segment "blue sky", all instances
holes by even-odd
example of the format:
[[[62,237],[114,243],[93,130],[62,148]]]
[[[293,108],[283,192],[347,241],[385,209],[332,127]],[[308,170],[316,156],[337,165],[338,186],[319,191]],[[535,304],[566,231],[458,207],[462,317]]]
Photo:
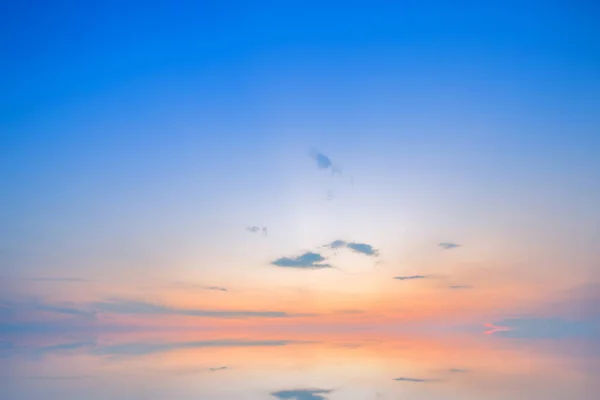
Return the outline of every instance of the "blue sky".
[[[421,305],[433,290],[442,305],[448,296],[481,296],[490,305],[499,293],[518,293],[512,308],[551,301],[552,294],[598,282],[600,175],[600,79],[600,30],[593,2],[320,2],[198,2],[176,5],[169,3],[105,2],[98,6],[68,1],[59,5],[33,1],[4,5],[0,47],[8,60],[0,65],[0,133],[2,137],[0,219],[0,286],[10,299],[30,295],[42,302],[97,304],[115,297],[134,303],[147,287],[160,286],[161,297],[146,301],[164,309],[215,309],[214,291],[193,299],[162,288],[176,281],[228,289],[226,305],[236,313],[251,289],[280,298],[290,311],[265,308],[271,297],[256,301],[256,309],[301,314],[319,312],[330,303],[339,308],[346,295],[389,313],[399,284],[412,284],[405,294]],[[305,254],[340,269],[320,268],[276,268],[275,259],[301,263]],[[381,266],[365,252],[335,251],[321,247],[334,241],[371,246]],[[317,293],[308,310],[299,309],[295,298],[302,289]],[[247,231],[251,226],[268,227],[268,236]],[[448,241],[462,246],[446,252],[437,245]],[[392,280],[399,276],[427,276],[423,279]]]

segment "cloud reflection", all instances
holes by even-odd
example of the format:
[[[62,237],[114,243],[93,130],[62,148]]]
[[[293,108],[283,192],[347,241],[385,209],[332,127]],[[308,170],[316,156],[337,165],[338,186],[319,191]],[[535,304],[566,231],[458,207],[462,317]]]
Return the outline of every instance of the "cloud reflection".
[[[404,377],[394,378],[395,381],[403,382],[422,383],[428,382],[432,382],[435,380],[429,379],[414,378]]]
[[[291,390],[285,390],[271,393],[272,396],[282,400],[286,399],[293,400],[325,400],[328,398],[322,395],[327,394],[332,392],[332,390],[318,389],[295,389]]]
[[[262,311],[234,310],[219,310],[191,309],[175,307],[134,300],[120,299],[109,299],[105,301],[92,303],[93,308],[99,311],[117,314],[146,315],[174,315],[200,317],[223,318],[287,318],[313,316],[313,314],[292,314],[287,312],[266,310]]]

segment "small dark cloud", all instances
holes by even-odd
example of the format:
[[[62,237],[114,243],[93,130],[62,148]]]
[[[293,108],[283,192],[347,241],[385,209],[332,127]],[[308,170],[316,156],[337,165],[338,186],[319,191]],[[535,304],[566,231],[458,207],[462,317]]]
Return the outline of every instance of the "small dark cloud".
[[[257,311],[235,310],[217,310],[191,309],[167,306],[140,301],[120,299],[109,299],[109,300],[93,303],[92,306],[99,311],[117,314],[146,315],[175,315],[201,317],[216,318],[288,318],[314,316],[314,314],[291,314],[279,311]]]
[[[419,275],[413,275],[409,276],[398,276],[393,278],[393,279],[402,280],[410,280],[423,279],[427,278],[427,276]]]
[[[329,394],[334,390],[316,389],[295,389],[293,390],[285,390],[272,393],[271,392],[271,396],[275,397],[282,400],[327,400],[327,397],[323,396],[325,394]]]
[[[332,177],[337,177],[341,178],[343,176],[343,172],[339,166],[333,164],[332,160],[326,155],[315,150],[311,150],[310,154],[311,158],[315,161],[318,169],[321,170],[327,170],[331,172]],[[327,192],[327,200],[329,201],[333,200],[336,196],[331,187]],[[353,187],[353,178],[351,181]]]
[[[347,242],[342,240],[336,240],[324,246],[333,249],[347,248],[353,251],[369,256],[373,256],[375,257],[379,255],[378,251],[368,244],[364,243],[351,242]]]
[[[444,243],[439,243],[439,246],[443,248],[444,249],[452,249],[460,247],[461,245],[450,242],[442,242]]]
[[[81,282],[89,282],[89,280],[80,278],[72,277],[32,277],[28,278],[24,278],[22,279],[27,281],[44,282],[74,282],[72,283]]]
[[[209,368],[209,371],[214,372],[227,369],[229,367],[225,366],[221,366],[223,367],[219,367]]]
[[[219,291],[226,292],[228,291],[226,288],[214,286],[209,286],[208,285],[207,290],[215,291]]]
[[[328,169],[333,168],[333,164],[330,158],[327,156],[319,152],[315,151],[311,152],[311,157],[316,161],[318,169]]]
[[[276,266],[287,268],[312,269],[319,269],[332,268],[330,264],[326,264],[320,263],[326,260],[323,256],[317,253],[311,252],[307,252],[302,255],[295,257],[282,257],[270,263]]]
[[[432,382],[434,381],[430,379],[410,378],[404,377],[394,378],[395,381],[404,382],[419,383]]]
[[[454,373],[468,373],[471,371],[467,369],[453,368],[454,369],[449,369],[449,372]]]
[[[348,243],[347,246],[350,249],[356,252],[364,254],[368,256],[377,256],[378,254],[377,250],[376,250],[370,245],[362,243]]]
[[[347,242],[346,242],[342,240],[336,240],[334,241],[328,245],[326,246],[333,249],[342,248],[347,246]]]
[[[458,290],[463,289],[470,289],[473,287],[470,285],[451,285],[447,287],[451,288],[449,289],[454,289]]]
[[[256,233],[262,232],[263,236],[268,236],[268,232],[267,227],[250,226],[245,229],[249,232]]]

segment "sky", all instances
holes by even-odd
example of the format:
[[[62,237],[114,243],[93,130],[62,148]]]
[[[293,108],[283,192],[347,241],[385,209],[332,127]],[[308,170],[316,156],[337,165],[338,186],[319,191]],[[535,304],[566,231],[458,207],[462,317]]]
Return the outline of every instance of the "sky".
[[[600,27],[596,3],[583,1],[398,2],[229,1],[213,2],[105,2],[101,3],[18,1],[1,5],[0,126],[2,149],[0,163],[0,323],[8,330],[97,329],[243,329],[253,330],[454,329],[521,337],[589,336],[600,331],[600,250],[600,134]]]

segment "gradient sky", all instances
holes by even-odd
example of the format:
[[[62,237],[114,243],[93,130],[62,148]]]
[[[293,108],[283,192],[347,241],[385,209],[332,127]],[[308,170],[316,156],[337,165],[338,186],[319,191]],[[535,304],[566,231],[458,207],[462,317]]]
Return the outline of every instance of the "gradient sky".
[[[295,324],[366,326],[407,323],[515,327],[544,336],[587,332],[600,326],[599,296],[600,182],[600,10],[593,1],[351,2],[216,2],[104,2],[100,5],[77,1],[54,2],[22,1],[2,5],[0,83],[0,183],[0,318],[6,326],[51,326],[56,323],[89,326],[263,326]]]

